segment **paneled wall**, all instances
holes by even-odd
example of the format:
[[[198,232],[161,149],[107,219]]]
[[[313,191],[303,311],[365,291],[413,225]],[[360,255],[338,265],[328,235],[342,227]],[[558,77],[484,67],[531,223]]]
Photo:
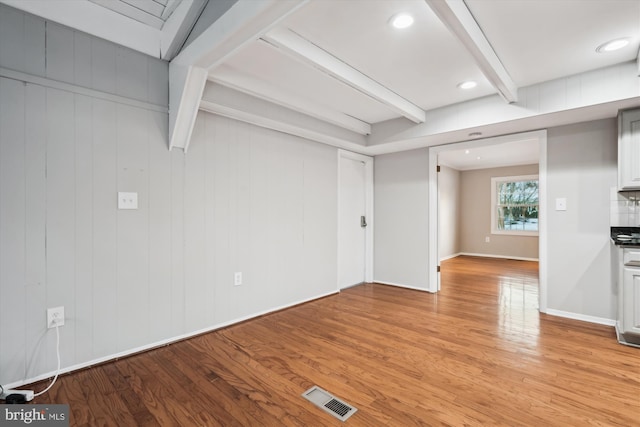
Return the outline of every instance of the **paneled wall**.
[[[166,62],[139,53],[129,49],[23,12],[0,3],[0,67],[83,87],[163,106],[168,106],[168,66]]]
[[[103,42],[1,6],[0,69],[20,71],[26,79],[0,77],[0,339],[0,385],[17,384],[50,374],[55,367],[55,331],[46,329],[46,308],[63,305],[66,325],[60,328],[62,369],[83,366],[335,292],[337,273],[337,149],[205,113],[199,114],[189,152],[167,151],[167,119],[166,109],[167,64],[127,50],[133,61],[118,66],[119,47],[108,45],[112,54],[103,57]],[[83,82],[57,55],[69,56],[71,51],[50,49],[52,37],[67,37],[61,46],[88,37],[91,62],[99,60],[103,66],[91,68],[90,78]],[[43,72],[25,66],[38,55],[28,55],[16,62],[20,45],[47,44],[46,58]],[[138,192],[139,210],[117,210],[117,191]],[[7,13],[24,27],[11,44],[5,39]],[[234,287],[234,272],[243,272],[243,285]],[[87,56],[73,48],[73,64]],[[35,27],[46,40],[31,40]],[[63,68],[63,72],[48,70],[50,66]],[[84,84],[95,90],[87,95]],[[147,77],[134,77],[145,70]],[[109,80],[113,86],[98,86]]]

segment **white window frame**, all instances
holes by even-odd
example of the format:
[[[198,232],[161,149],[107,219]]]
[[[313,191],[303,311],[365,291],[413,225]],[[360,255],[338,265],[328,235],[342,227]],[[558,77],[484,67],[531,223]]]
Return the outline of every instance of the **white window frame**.
[[[491,234],[508,235],[531,236],[539,236],[540,223],[538,223],[538,231],[512,230],[503,230],[497,228],[497,211],[496,207],[497,203],[497,196],[496,192],[498,183],[505,182],[527,181],[531,181],[535,180],[538,181],[538,190],[540,193],[540,186],[539,175],[534,175],[509,176],[499,177],[491,177]],[[540,212],[540,194],[538,194],[538,212]]]

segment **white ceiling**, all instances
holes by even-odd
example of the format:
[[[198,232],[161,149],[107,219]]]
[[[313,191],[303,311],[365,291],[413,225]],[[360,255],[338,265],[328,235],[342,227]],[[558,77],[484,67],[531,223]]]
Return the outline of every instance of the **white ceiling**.
[[[170,119],[171,147],[187,148],[198,107],[247,121],[261,111],[243,111],[239,102],[225,104],[223,99],[202,99],[203,93],[229,94],[224,91],[204,91],[206,80],[270,103],[269,119],[258,124],[370,155],[399,150],[469,140],[472,132],[481,132],[482,138],[580,121],[615,116],[617,109],[640,105],[638,50],[640,46],[640,0],[239,0],[229,8],[231,0],[210,0],[205,11],[225,4],[225,12],[172,60]],[[162,45],[162,58],[171,59],[175,54],[165,45],[185,39],[206,0],[0,0],[10,5],[158,57],[158,43]],[[414,25],[402,31],[391,27],[388,20],[398,12],[409,12],[415,19]],[[631,44],[619,51],[608,53],[595,52],[600,43],[627,36]],[[284,123],[288,109],[301,112],[322,123],[314,127],[312,122]],[[474,89],[462,90],[456,86],[467,79],[479,83]],[[327,132],[327,123],[337,128],[326,138],[316,137]],[[140,19],[140,10],[149,17]]]
[[[531,138],[521,139],[514,137],[513,141],[492,143],[489,145],[480,144],[462,149],[454,149],[442,151],[438,154],[438,164],[446,166],[461,171],[509,166],[535,164],[539,164],[539,142],[538,138]]]

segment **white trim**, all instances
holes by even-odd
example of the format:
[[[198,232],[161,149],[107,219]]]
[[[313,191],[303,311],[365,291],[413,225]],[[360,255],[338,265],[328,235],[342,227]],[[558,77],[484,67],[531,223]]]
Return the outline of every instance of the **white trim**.
[[[340,289],[339,279],[341,262],[340,234],[341,230],[340,219],[341,173],[341,162],[343,158],[353,160],[365,162],[365,215],[367,219],[367,226],[365,230],[365,282],[373,282],[374,260],[373,252],[374,244],[374,190],[373,186],[374,164],[374,158],[360,154],[345,150],[339,149],[337,153],[338,159],[338,166],[337,171],[338,175],[337,204],[337,241],[338,245],[337,252],[337,267],[336,288]]]
[[[442,151],[441,147],[429,147],[429,171],[428,196],[429,200],[428,229],[428,257],[429,261],[427,266],[428,270],[428,291],[434,293],[440,291],[440,274],[437,270],[439,265],[439,224],[438,191],[437,152]]]
[[[489,258],[493,258],[513,260],[528,261],[532,261],[539,262],[538,258],[525,257],[521,257],[508,255],[488,254],[480,253],[472,253],[462,252],[457,255],[464,256],[482,257]]]
[[[171,90],[170,93],[170,102],[169,127],[170,140],[169,149],[176,147],[183,149],[186,154],[189,146],[197,115],[207,79],[208,71],[202,68],[192,66],[184,67],[170,62],[169,69]],[[179,94],[181,95],[179,100],[173,98]],[[179,87],[181,91],[177,90]]]
[[[532,174],[530,175],[508,176],[501,176],[491,177],[491,205],[490,222],[491,234],[502,235],[527,236],[534,237],[538,237],[538,231],[512,230],[499,230],[496,225],[497,220],[496,215],[497,196],[496,192],[497,188],[497,183],[504,182],[538,181],[539,181],[539,174]]]
[[[414,290],[430,293],[435,293],[427,289],[409,285],[400,284],[392,282],[388,282],[376,280],[372,283],[377,284],[379,284],[397,287]]]
[[[331,291],[316,296],[276,307],[245,316],[187,333],[170,338],[162,340],[146,345],[134,348],[110,355],[60,369],[60,374],[71,372],[107,362],[164,346],[188,339],[195,336],[210,332],[238,323],[242,322],[308,302],[337,294],[337,291]],[[11,389],[33,383],[50,378],[55,375],[55,371],[53,371],[17,382],[3,385],[5,389]]]
[[[546,314],[554,316],[559,317],[582,321],[609,326],[616,326],[616,320],[586,315],[558,310],[552,309],[547,309]]]
[[[127,105],[135,107],[163,113],[168,113],[168,106],[159,105],[105,92],[55,80],[48,78],[36,76],[22,72],[0,67],[0,77],[6,78],[41,86],[47,88],[56,89],[90,97]]]
[[[450,259],[452,259],[465,254],[459,252],[457,253],[442,257],[439,258],[440,262]]]
[[[547,313],[548,291],[547,293],[548,273],[547,265],[548,255],[547,244],[548,240],[547,231],[548,227],[547,220],[547,211],[548,207],[547,198],[547,130],[537,131],[539,143],[539,162],[538,166],[539,186],[539,207],[538,216],[539,220],[538,241],[539,249],[538,253],[539,261],[539,311],[543,313]]]

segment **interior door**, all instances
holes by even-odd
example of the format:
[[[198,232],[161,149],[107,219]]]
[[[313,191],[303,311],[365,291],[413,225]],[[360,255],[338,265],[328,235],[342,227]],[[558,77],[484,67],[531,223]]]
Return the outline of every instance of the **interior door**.
[[[340,289],[365,282],[366,256],[366,229],[367,225],[366,211],[365,162],[343,157],[340,162],[340,189],[339,238],[340,253],[339,258],[339,275],[338,284]]]

